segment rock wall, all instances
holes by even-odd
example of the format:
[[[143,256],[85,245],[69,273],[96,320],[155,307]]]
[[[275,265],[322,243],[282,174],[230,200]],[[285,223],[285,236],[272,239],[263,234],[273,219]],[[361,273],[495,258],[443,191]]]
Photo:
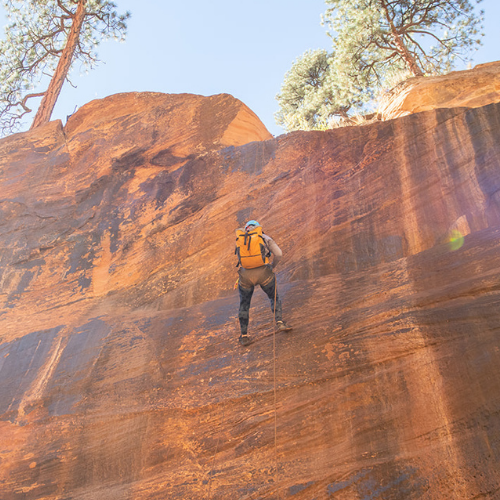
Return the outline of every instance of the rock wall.
[[[439,108],[468,107],[472,108],[481,107],[496,102],[500,102],[500,61],[478,65],[469,71],[457,71],[444,75],[429,77],[413,77],[399,84],[388,92],[381,100],[377,115],[379,119],[384,120],[393,119],[398,117]]]
[[[124,94],[87,104],[63,126],[59,121],[0,141],[1,222],[0,399],[0,499],[223,499],[288,498],[310,500],[495,498],[500,493],[500,306],[500,196],[500,105],[432,110],[386,122],[322,132],[297,132],[273,139],[249,108],[229,96]],[[272,315],[262,293],[255,293],[249,326],[256,343],[245,349],[238,344],[234,230],[249,218],[257,218],[285,251],[278,275],[285,316],[295,330],[273,337]]]

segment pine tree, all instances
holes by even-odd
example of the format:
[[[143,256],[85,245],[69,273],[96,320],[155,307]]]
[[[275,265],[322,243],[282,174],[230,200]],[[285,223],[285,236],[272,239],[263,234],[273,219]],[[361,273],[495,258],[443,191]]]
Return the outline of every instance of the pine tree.
[[[0,129],[5,134],[18,130],[23,117],[32,111],[27,102],[32,98],[43,97],[31,127],[37,127],[49,121],[54,107],[63,85],[67,80],[72,66],[78,61],[85,67],[93,68],[98,61],[96,49],[101,40],[110,38],[124,39],[126,31],[126,20],[131,16],[128,12],[122,15],[116,14],[116,4],[107,0],[4,0],[3,5],[8,14],[9,22],[5,29],[5,38],[0,43]],[[32,92],[47,75],[50,79],[47,89],[41,92]]]
[[[471,50],[480,44],[482,11],[476,16],[472,1],[480,4],[481,0],[325,0],[330,7],[323,18],[323,22],[340,58],[344,60],[352,60],[356,68],[374,75],[379,82],[395,63],[399,68],[405,68],[414,76],[422,76],[428,74],[438,74],[451,70],[457,58],[466,61]]]
[[[311,88],[295,71],[297,64],[302,64],[300,74],[307,73],[305,66],[309,64],[314,68],[314,61],[308,56],[298,60],[286,76],[278,100],[280,108],[276,120],[288,130],[324,127],[324,123],[332,120],[338,113],[336,109],[358,111],[363,108],[368,98],[408,77],[441,74],[454,68],[458,59],[465,63],[473,50],[481,44],[483,11],[476,13],[474,4],[478,4],[483,0],[325,0],[329,7],[323,17],[323,24],[332,40],[333,49],[328,58],[328,68],[320,85]],[[283,98],[292,86],[296,95],[304,94],[294,112]],[[323,95],[329,95],[329,101],[336,104],[325,113]],[[302,120],[303,109],[307,109],[308,116],[319,117],[314,120]],[[323,85],[329,85],[329,90],[324,89]]]
[[[337,68],[335,57],[325,50],[308,51],[295,61],[291,69],[285,76],[280,92],[276,97],[281,108],[275,115],[276,122],[288,131],[298,130],[327,129],[333,117],[347,118],[349,110],[353,107],[358,107],[372,97],[360,74],[360,78],[347,78],[347,73],[344,68]]]

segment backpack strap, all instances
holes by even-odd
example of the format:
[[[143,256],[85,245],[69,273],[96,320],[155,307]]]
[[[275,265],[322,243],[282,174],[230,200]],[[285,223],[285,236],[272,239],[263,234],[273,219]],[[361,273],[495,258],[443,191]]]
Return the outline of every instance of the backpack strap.
[[[245,232],[244,237],[244,245],[247,245],[247,249],[250,250],[251,238],[251,234]],[[248,244],[247,242],[248,240]]]
[[[238,261],[236,265],[236,269],[237,268],[242,265],[240,253],[240,251],[239,247],[236,246],[235,249],[235,254],[237,257]]]
[[[266,256],[267,258],[266,252],[266,248],[265,244],[262,244],[261,242],[260,247],[262,259],[265,264],[266,260]]]
[[[245,231],[244,240],[244,245],[247,245],[247,249],[250,251],[251,240],[252,236],[256,235],[260,237],[263,241],[265,241],[263,237],[259,234],[256,232],[252,232],[246,233]],[[248,244],[247,242],[248,239]]]
[[[266,260],[263,258],[267,258],[269,259],[271,257],[272,253],[269,248],[268,244],[265,238],[261,235],[259,235],[262,240],[263,240],[263,244],[264,250],[262,250],[263,259]],[[262,248],[262,243],[261,246]]]

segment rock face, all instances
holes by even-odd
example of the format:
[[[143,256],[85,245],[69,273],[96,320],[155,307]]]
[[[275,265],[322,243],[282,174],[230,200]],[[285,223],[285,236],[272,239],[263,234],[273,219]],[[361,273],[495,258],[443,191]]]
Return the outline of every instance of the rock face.
[[[482,64],[469,71],[452,72],[444,76],[411,78],[392,89],[381,102],[378,113],[380,119],[387,120],[419,112],[440,108],[468,107],[473,108],[480,107],[495,102],[500,102],[500,61]]]
[[[59,121],[0,141],[2,308],[0,314],[0,498],[7,500],[54,499],[340,499],[455,499],[494,498],[500,493],[500,285],[500,103],[476,108],[437,109],[385,122],[323,132],[294,133],[273,139],[250,110],[229,96],[127,94],[90,103],[75,114],[64,128]],[[286,318],[296,328],[273,338],[273,320],[262,292],[255,293],[249,326],[256,341],[248,349],[238,346],[234,229],[255,217],[282,247],[285,257],[277,272]]]

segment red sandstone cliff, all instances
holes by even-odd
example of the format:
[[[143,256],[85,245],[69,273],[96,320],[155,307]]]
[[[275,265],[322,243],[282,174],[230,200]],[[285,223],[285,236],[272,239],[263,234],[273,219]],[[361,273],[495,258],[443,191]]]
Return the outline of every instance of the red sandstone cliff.
[[[38,499],[330,499],[492,499],[500,494],[500,283],[500,103],[471,108],[435,109],[385,122],[324,132],[293,133],[273,139],[250,109],[229,96],[124,94],[87,104],[63,128],[60,122],[0,140],[0,271],[2,307],[0,311],[0,498],[5,500]],[[237,298],[234,290],[233,230],[248,218],[258,218],[286,254],[278,273],[286,318],[296,327],[291,334],[276,336],[276,450],[274,428],[272,317],[262,294],[255,293],[250,326],[257,343],[246,349],[237,345]]]

